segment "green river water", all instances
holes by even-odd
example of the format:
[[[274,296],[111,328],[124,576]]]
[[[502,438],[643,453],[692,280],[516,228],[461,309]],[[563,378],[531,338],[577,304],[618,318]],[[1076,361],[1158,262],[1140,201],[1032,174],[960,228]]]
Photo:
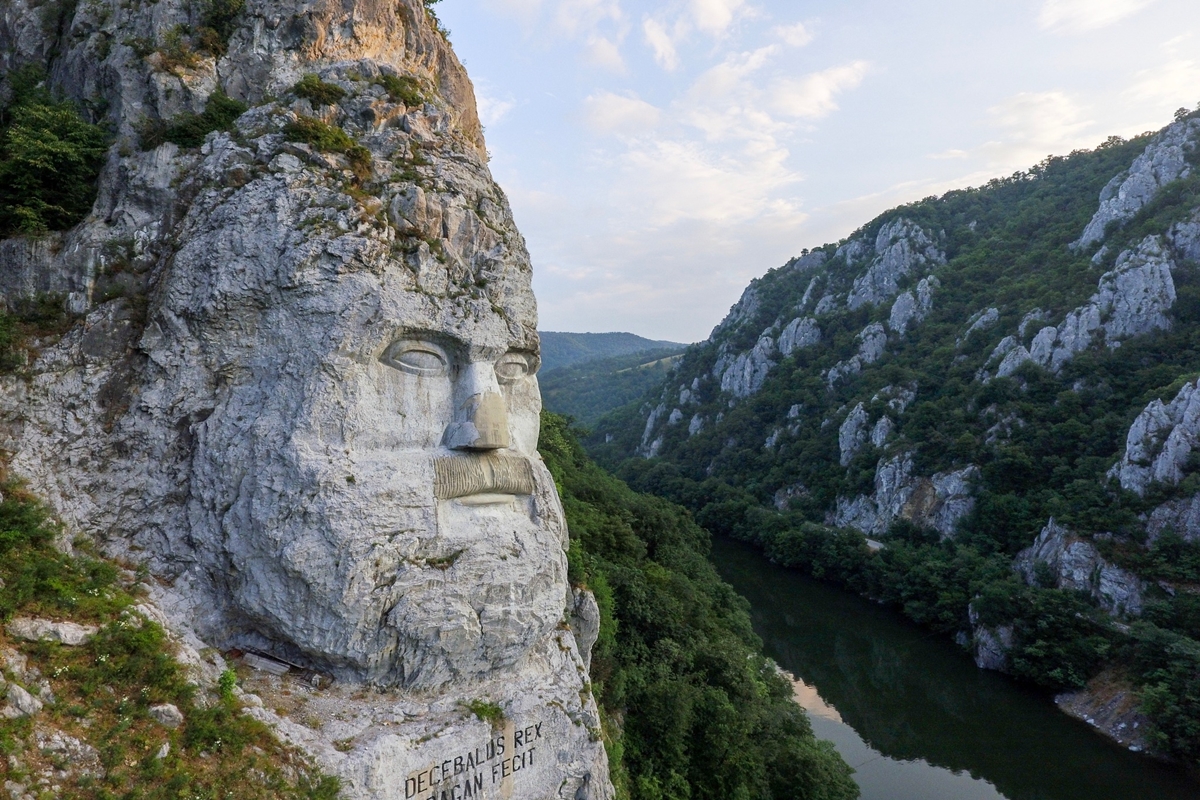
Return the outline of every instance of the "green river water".
[[[764,640],[766,652],[797,678],[796,697],[807,709],[817,736],[832,741],[855,772],[865,800],[1200,800],[1200,783],[1177,770],[1113,744],[1057,710],[1048,697],[991,672],[979,671],[961,649],[943,635],[931,635],[894,611],[769,563],[753,547],[715,538],[711,558],[721,573],[750,603],[755,630]]]

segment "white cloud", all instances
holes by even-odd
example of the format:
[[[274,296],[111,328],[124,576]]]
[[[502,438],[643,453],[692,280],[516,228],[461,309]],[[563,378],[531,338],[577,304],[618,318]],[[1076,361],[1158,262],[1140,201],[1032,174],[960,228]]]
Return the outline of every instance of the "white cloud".
[[[1069,33],[1078,33],[1103,28],[1140,11],[1155,0],[1045,0],[1038,17],[1039,26],[1046,29]]]
[[[609,70],[616,73],[624,74],[626,70],[625,62],[621,55],[618,45],[603,36],[593,36],[589,38],[583,53],[586,63]]]
[[[572,37],[593,31],[604,21],[623,22],[624,16],[618,0],[560,0],[555,18],[558,25],[563,32]]]
[[[691,0],[691,11],[693,20],[699,29],[715,36],[722,34],[731,24],[735,16],[745,5],[745,0]]]
[[[656,62],[669,71],[675,70],[679,65],[678,55],[674,44],[670,36],[662,24],[652,18],[646,18],[643,23],[643,30],[647,41],[653,50]]]
[[[516,106],[512,100],[502,100],[485,95],[477,88],[476,93],[476,100],[478,113],[481,123],[486,126],[497,124]]]
[[[796,118],[816,119],[826,116],[837,109],[836,95],[859,86],[871,67],[866,61],[856,61],[796,79],[779,79],[772,86],[772,104],[776,110],[785,115]]]
[[[1175,58],[1160,66],[1137,73],[1135,82],[1124,93],[1136,102],[1144,102],[1152,105],[1155,111],[1166,114],[1181,106],[1192,109],[1200,98],[1200,67],[1195,60],[1183,58]]]
[[[1095,122],[1085,117],[1086,111],[1072,96],[1060,91],[1043,92],[1021,92],[988,109],[990,117],[1000,129],[1001,139],[990,141],[981,146],[977,152],[985,158],[989,169],[996,173],[1025,168],[1052,154],[1061,154],[1096,144]]]
[[[646,131],[658,126],[663,113],[654,106],[638,98],[619,95],[607,91],[603,91],[586,98],[584,102],[584,114],[586,122],[591,129],[599,133],[621,132],[632,133]]]
[[[793,47],[803,47],[812,41],[813,35],[803,23],[797,23],[792,25],[775,27],[772,33],[786,44]]]

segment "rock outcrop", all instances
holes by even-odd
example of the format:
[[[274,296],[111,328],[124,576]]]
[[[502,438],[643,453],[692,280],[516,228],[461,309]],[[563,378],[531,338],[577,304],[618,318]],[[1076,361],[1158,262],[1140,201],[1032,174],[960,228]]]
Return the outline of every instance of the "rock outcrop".
[[[972,465],[926,477],[913,476],[912,453],[902,453],[889,458],[882,458],[877,465],[872,495],[862,495],[852,500],[838,497],[835,509],[827,521],[831,526],[855,528],[870,537],[885,534],[894,520],[901,519],[938,531],[944,538],[953,536],[958,521],[971,512],[975,506],[970,484],[979,471]]]
[[[780,354],[784,357],[790,356],[794,351],[814,346],[821,341],[821,332],[814,318],[808,317],[793,319],[779,334],[777,344]]]
[[[888,328],[899,336],[903,336],[906,332],[909,325],[923,320],[933,308],[933,292],[939,285],[938,279],[933,276],[929,276],[918,282],[915,293],[911,291],[905,291],[898,296],[894,302],[889,315]]]
[[[1053,581],[1053,588],[1086,592],[1094,598],[1100,607],[1113,616],[1135,616],[1142,613],[1144,588],[1140,579],[1134,574],[1103,559],[1092,542],[1077,536],[1050,519],[1034,543],[1018,554],[1014,561],[1014,568],[1029,585],[1038,585],[1040,564]]]
[[[0,283],[6,303],[32,291],[66,291],[81,320],[59,341],[45,344],[24,374],[0,383],[3,449],[12,454],[12,470],[45,496],[72,532],[92,536],[113,556],[143,562],[158,579],[155,600],[171,625],[215,647],[257,651],[335,677],[340,710],[360,723],[349,752],[332,747],[327,730],[298,733],[266,708],[254,712],[318,758],[353,798],[413,798],[409,780],[448,795],[469,780],[484,797],[611,798],[596,708],[587,690],[586,655],[562,620],[578,605],[566,581],[566,524],[552,479],[537,454],[538,413],[536,312],[529,259],[505,198],[490,176],[470,82],[421,2],[251,2],[220,58],[199,54],[191,65],[170,69],[132,44],[190,28],[191,4],[178,0],[139,5],[78,4],[60,33],[20,0],[0,20],[0,49],[9,68],[53,54],[48,70],[55,88],[108,111],[116,132],[92,215],[49,247],[8,241],[0,251],[14,278]],[[252,106],[229,132],[212,132],[198,151],[167,144],[139,153],[136,131],[150,121],[201,110],[217,89]],[[299,140],[298,126],[338,127],[354,144],[356,161]],[[315,106],[290,88],[308,72],[342,90],[337,103]],[[506,755],[466,773],[442,766],[486,746]],[[484,698],[505,714],[499,732],[463,709]],[[391,95],[387,88],[401,78],[420,88],[421,102]],[[351,687],[379,689],[369,701]],[[405,714],[416,697],[425,711]]]
[[[775,348],[774,340],[769,336],[763,335],[750,351],[733,356],[729,354],[718,359],[713,370],[714,377],[719,379],[721,390],[740,398],[749,396],[758,391],[766,380],[770,370],[776,363],[773,359]]]
[[[1056,373],[1077,354],[1101,340],[1110,347],[1118,347],[1123,339],[1171,328],[1171,320],[1168,313],[1175,303],[1176,293],[1171,271],[1174,265],[1159,236],[1148,236],[1135,249],[1122,252],[1113,270],[1102,275],[1096,292],[1085,305],[1071,311],[1060,325],[1043,327],[1034,337],[1027,349],[1016,337],[1007,337],[997,344],[990,361],[999,361],[996,377],[1010,377],[1025,363],[1031,362]]]
[[[1188,119],[1173,124],[1156,136],[1128,170],[1117,175],[1105,186],[1100,195],[1100,205],[1080,237],[1073,246],[1083,248],[1102,240],[1108,224],[1126,222],[1155,197],[1166,184],[1189,175],[1192,169],[1186,157],[1195,145],[1195,138],[1200,129],[1200,120]]]
[[[865,305],[877,305],[897,295],[901,279],[918,269],[925,269],[945,263],[945,256],[927,232],[909,220],[899,218],[882,226],[872,245],[861,239],[855,239],[839,248],[836,255],[843,257],[850,266],[873,256],[865,272],[855,279],[846,302],[848,308],[853,310]]]
[[[1127,434],[1125,451],[1121,459],[1109,472],[1109,477],[1117,479],[1123,488],[1143,495],[1151,482],[1178,484],[1183,477],[1183,470],[1200,437],[1200,380],[1193,380],[1185,384],[1168,405],[1157,399],[1148,404],[1135,420]]]
[[[848,465],[855,455],[864,445],[868,440],[869,416],[864,406],[860,401],[849,413],[839,429],[838,436],[840,455],[839,464],[844,467]]]

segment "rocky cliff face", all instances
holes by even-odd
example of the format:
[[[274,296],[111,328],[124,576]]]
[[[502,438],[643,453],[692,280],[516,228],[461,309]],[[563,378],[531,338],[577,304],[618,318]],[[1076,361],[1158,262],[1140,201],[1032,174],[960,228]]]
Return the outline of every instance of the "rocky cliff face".
[[[64,293],[80,320],[60,341],[43,341],[25,374],[2,382],[3,445],[16,472],[47,498],[72,530],[95,537],[112,555],[147,564],[161,583],[156,600],[174,626],[194,631],[207,645],[258,653],[336,680],[311,702],[336,708],[337,723],[313,732],[264,709],[254,711],[343,777],[347,796],[611,797],[596,708],[587,691],[588,603],[572,593],[566,579],[566,527],[554,485],[537,454],[538,414],[536,312],[528,256],[503,194],[490,178],[470,82],[420,2],[292,3],[249,0],[220,58],[199,52],[170,64],[162,45],[195,28],[199,6],[177,0],[152,5],[82,4],[52,31],[31,6],[9,3],[0,22],[0,69],[43,63],[55,89],[107,111],[117,131],[92,216],[66,235],[0,246],[5,303],[46,290]],[[232,131],[211,133],[197,151],[166,144],[141,153],[137,135],[151,121],[200,112],[217,89],[251,106]],[[344,131],[359,149],[357,163],[295,133],[313,123]],[[310,72],[341,91],[328,105],[296,95],[292,85]],[[388,92],[398,77],[419,88],[419,100]],[[585,647],[565,622],[574,618]]]

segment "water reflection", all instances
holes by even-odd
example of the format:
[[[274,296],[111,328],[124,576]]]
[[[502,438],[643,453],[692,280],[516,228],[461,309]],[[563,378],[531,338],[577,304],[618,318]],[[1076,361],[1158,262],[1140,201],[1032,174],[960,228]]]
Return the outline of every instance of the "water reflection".
[[[953,643],[916,627],[892,611],[772,565],[747,546],[720,540],[714,542],[713,560],[724,577],[751,603],[753,623],[771,656],[802,681],[796,689],[798,699],[808,709],[817,735],[832,740],[849,764],[857,767],[864,800],[928,800],[932,798],[963,798],[967,800],[1198,800],[1200,786],[1175,770],[1111,744],[1053,708],[1047,699],[996,675],[977,670]]]

